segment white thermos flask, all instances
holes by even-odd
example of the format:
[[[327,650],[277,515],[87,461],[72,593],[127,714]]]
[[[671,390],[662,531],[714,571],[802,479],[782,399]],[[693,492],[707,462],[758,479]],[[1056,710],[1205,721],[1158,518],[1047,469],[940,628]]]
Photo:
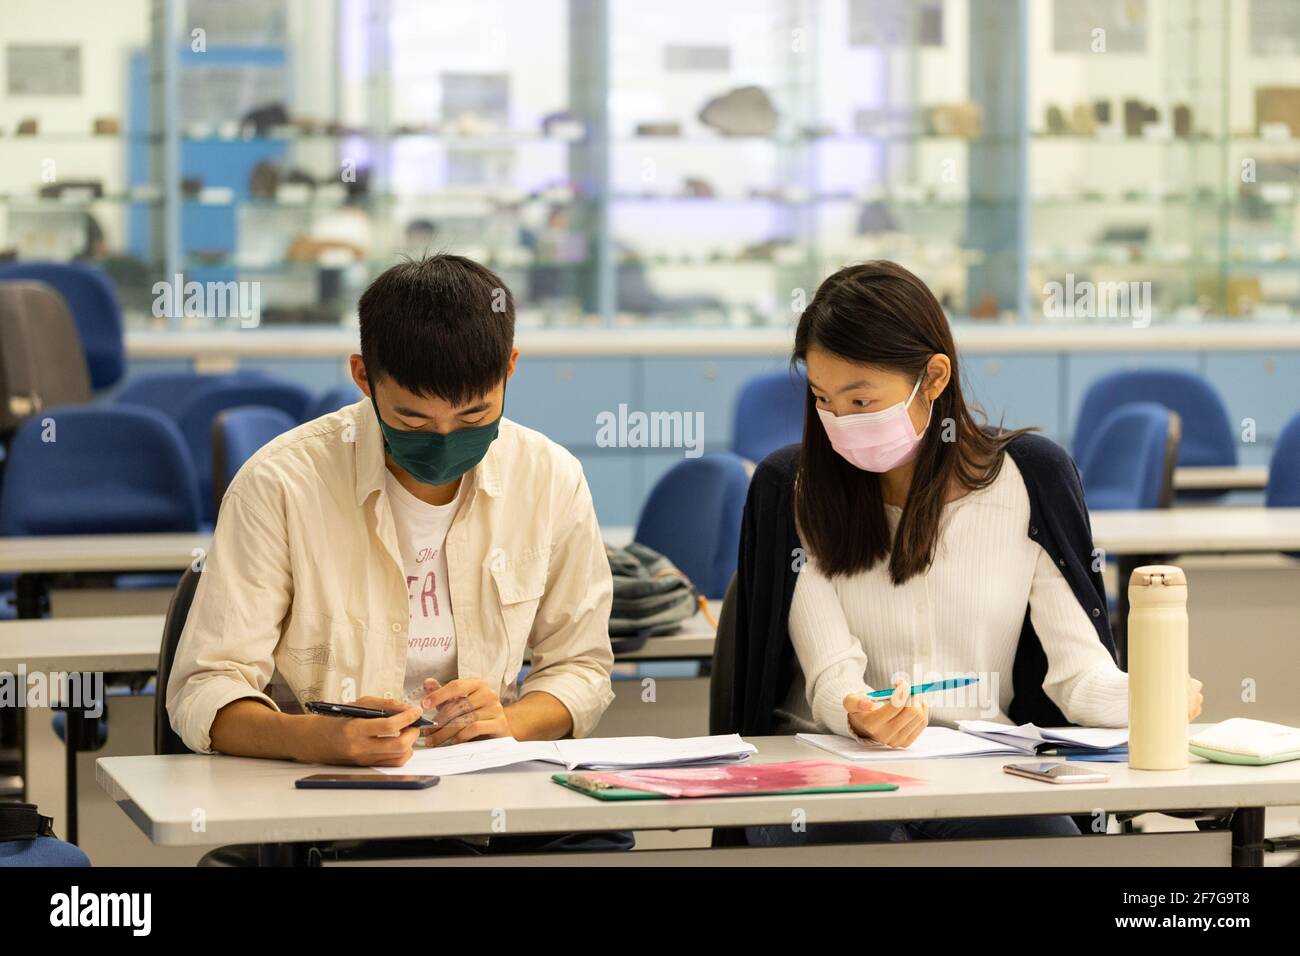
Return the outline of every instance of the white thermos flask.
[[[1184,571],[1176,566],[1156,565],[1135,568],[1128,583],[1130,608],[1127,624],[1127,648],[1129,683],[1129,767],[1146,770],[1176,770],[1188,767],[1188,646],[1187,587]]]

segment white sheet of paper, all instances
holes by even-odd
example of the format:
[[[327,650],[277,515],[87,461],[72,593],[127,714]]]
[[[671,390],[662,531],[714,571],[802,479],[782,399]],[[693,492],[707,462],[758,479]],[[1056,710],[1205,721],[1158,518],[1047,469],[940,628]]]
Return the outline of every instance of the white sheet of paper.
[[[832,734],[797,734],[798,739],[843,758],[859,761],[913,760],[935,758],[998,755],[1022,755],[1024,751],[940,726],[930,726],[925,728],[914,742],[906,749],[891,748],[881,744],[871,744]]]
[[[560,765],[572,770],[581,767],[590,769],[670,766],[706,762],[744,759],[758,750],[734,734],[711,737],[682,738],[639,737],[586,738],[573,740],[521,742],[513,738],[498,738],[442,747],[417,749],[405,766],[372,768],[385,773],[447,776],[538,760]]]
[[[547,741],[521,742],[510,736],[441,747],[416,749],[406,764],[400,767],[385,767],[371,768],[392,775],[410,774],[447,776],[512,765],[532,760],[547,759],[558,763],[554,742]]]
[[[610,738],[588,738],[557,741],[557,748],[561,758],[569,769],[583,768],[598,769],[609,767],[667,766],[716,760],[743,759],[758,749],[747,743],[737,734],[675,739],[651,736]]]

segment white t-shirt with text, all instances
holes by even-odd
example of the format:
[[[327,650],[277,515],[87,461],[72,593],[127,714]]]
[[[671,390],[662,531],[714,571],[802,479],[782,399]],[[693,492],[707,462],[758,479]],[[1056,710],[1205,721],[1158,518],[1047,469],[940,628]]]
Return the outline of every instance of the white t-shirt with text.
[[[404,688],[405,702],[418,703],[424,696],[423,681],[430,676],[444,684],[457,678],[456,631],[448,586],[448,571],[444,543],[459,503],[459,494],[448,504],[439,506],[427,504],[408,492],[389,471],[386,475],[386,487],[405,570],[410,618]]]

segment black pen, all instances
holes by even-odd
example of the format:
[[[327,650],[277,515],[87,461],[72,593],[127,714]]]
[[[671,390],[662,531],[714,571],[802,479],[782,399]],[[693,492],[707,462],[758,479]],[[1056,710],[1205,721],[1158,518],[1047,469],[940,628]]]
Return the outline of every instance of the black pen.
[[[355,705],[332,703],[321,701],[309,701],[304,704],[306,710],[313,714],[324,716],[370,719],[389,717],[401,711],[387,711],[376,708],[363,707]],[[438,723],[425,717],[421,717],[407,726],[420,728],[425,727],[439,727]]]

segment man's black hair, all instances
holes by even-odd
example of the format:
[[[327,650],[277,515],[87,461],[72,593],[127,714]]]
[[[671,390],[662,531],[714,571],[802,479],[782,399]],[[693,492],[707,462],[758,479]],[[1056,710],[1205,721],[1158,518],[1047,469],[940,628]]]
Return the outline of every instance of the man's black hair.
[[[482,265],[459,255],[439,254],[394,265],[379,276],[364,292],[359,303],[361,352],[369,377],[381,384],[388,377],[413,394],[440,398],[455,405],[466,404],[489,390],[504,378],[513,346],[515,315],[513,298],[500,277]]]

